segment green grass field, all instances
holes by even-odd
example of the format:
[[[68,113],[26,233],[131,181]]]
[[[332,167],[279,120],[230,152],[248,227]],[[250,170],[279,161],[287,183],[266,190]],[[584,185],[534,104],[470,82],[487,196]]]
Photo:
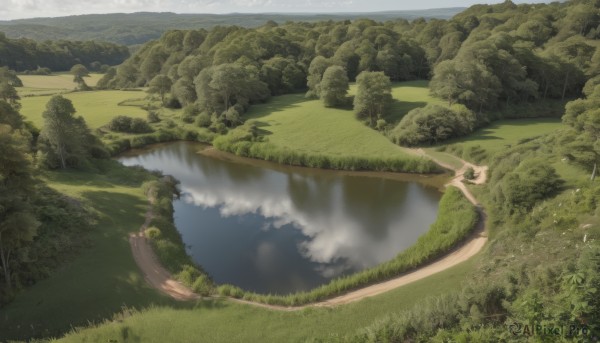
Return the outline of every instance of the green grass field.
[[[142,175],[111,163],[110,171],[102,175],[97,173],[69,171],[48,173],[46,177],[50,186],[94,209],[99,218],[90,238],[93,245],[81,253],[69,263],[54,272],[51,277],[38,283],[19,294],[16,299],[0,311],[0,342],[9,337],[23,339],[37,336],[60,335],[72,326],[82,326],[91,321],[100,321],[121,310],[122,306],[143,307],[151,304],[164,305],[174,305],[171,300],[159,294],[148,286],[133,259],[128,240],[128,234],[139,229],[144,220],[144,215],[148,203],[140,188]]]
[[[192,308],[179,310],[168,307],[153,308],[120,321],[81,331],[68,336],[60,342],[126,342],[265,342],[302,342],[310,338],[329,338],[353,333],[358,329],[390,314],[411,308],[421,299],[441,294],[450,289],[457,289],[474,268],[474,261],[470,260],[446,271],[378,296],[332,309],[310,308],[296,312],[283,312],[264,309],[223,300],[199,302]]]
[[[478,145],[487,151],[492,154],[514,145],[518,143],[522,140],[541,136],[565,127],[562,123],[560,119],[549,118],[542,118],[538,119],[527,119],[503,120],[495,122],[484,128],[477,130],[473,133],[461,139],[448,141],[447,144],[459,143],[466,147],[474,146]]]
[[[19,75],[19,77],[23,83],[23,87],[16,88],[21,96],[33,93],[36,91],[40,92],[44,91],[56,91],[73,90],[76,85],[73,81],[73,75],[66,73],[57,73],[59,74],[45,75]],[[88,86],[93,87],[98,83],[104,74],[96,74],[92,73],[89,77],[84,77],[85,82]]]
[[[305,99],[304,94],[293,94],[275,97],[266,103],[252,106],[247,115],[249,119],[257,119],[258,125],[270,143],[300,152],[338,156],[352,155],[357,156],[382,157],[400,157],[408,155],[402,148],[395,145],[378,132],[367,127],[356,120],[352,110],[329,108],[325,108],[321,101]],[[407,109],[406,105],[399,104],[398,110]],[[403,87],[398,86],[394,88],[396,94]]]
[[[92,91],[88,92],[79,92],[64,94],[63,96],[71,100],[78,114],[84,117],[89,127],[93,129],[107,124],[114,117],[118,115],[124,115],[143,118],[147,117],[147,112],[140,107],[132,106],[120,106],[119,103],[131,99],[145,98],[146,93],[138,91]],[[42,114],[51,96],[33,96],[22,98],[21,102],[22,106],[21,113],[28,120],[32,122],[36,127],[41,128],[43,124]]]
[[[431,97],[429,93],[428,82],[429,81],[423,80],[398,83],[393,84],[392,93],[394,101],[390,110],[390,114],[386,118],[387,122],[395,124],[401,120],[409,111],[416,108],[423,107],[430,103],[435,104],[445,103],[442,100]]]

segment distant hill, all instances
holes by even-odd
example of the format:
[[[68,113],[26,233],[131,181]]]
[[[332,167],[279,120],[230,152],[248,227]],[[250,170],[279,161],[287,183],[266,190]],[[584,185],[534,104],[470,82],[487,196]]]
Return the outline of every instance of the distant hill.
[[[286,14],[276,13],[252,14],[186,14],[141,12],[129,14],[124,13],[84,15],[50,18],[43,18],[23,19],[8,21],[0,21],[0,32],[5,32],[6,36],[12,38],[19,38],[23,37],[42,41],[63,39],[74,40],[101,40],[130,46],[144,43],[150,40],[158,38],[167,30],[175,29],[209,28],[219,25],[236,25],[246,27],[255,27],[263,25],[269,20],[281,23],[288,21],[298,21],[311,22],[327,20],[349,20],[361,18],[368,18],[378,21],[401,19],[431,18],[448,19],[459,13],[466,8],[451,8],[405,11],[396,11],[361,13],[339,13],[325,14],[303,13]]]

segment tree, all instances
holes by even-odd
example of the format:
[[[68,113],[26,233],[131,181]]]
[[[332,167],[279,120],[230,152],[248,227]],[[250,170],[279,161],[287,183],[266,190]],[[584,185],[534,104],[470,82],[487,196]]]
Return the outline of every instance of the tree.
[[[252,65],[243,66],[237,63],[231,63],[205,69],[201,71],[194,81],[196,88],[198,106],[201,111],[205,111],[209,113],[216,113],[220,116],[228,111],[230,107],[239,105],[237,109],[239,114],[244,111],[251,102],[258,102],[263,101],[269,97],[268,85],[259,79],[259,72],[257,68]]]
[[[331,66],[331,62],[323,56],[316,56],[312,61],[309,66],[307,79],[307,85],[309,89],[306,96],[310,98],[320,98],[320,84],[322,80],[323,75],[328,67]]]
[[[11,126],[14,129],[20,129],[22,126],[23,118],[17,110],[6,101],[0,101],[0,126],[2,124]]]
[[[479,113],[485,105],[492,107],[496,103],[500,90],[500,82],[496,76],[484,65],[475,61],[468,62],[463,60],[454,59],[442,62],[436,66],[430,86],[432,94],[447,100],[449,105],[451,105],[457,102],[479,110]]]
[[[177,98],[178,101],[184,106],[194,103],[196,101],[197,97],[195,90],[194,85],[192,80],[185,77],[183,77],[178,80],[174,84],[171,89],[172,95]]]
[[[323,78],[320,84],[320,94],[323,102],[326,107],[333,107],[345,104],[347,92],[349,88],[349,81],[345,70],[339,66],[328,67],[323,75]]]
[[[18,94],[16,90],[12,85],[7,82],[0,82],[0,99],[1,99],[11,104],[14,108],[18,109],[20,106],[18,102],[20,100],[20,96]]]
[[[164,98],[166,93],[170,92],[172,85],[172,81],[168,76],[164,75],[156,75],[150,82],[148,92],[151,93],[159,93],[162,103],[164,103]]]
[[[70,71],[74,76],[73,82],[77,83],[79,91],[80,90],[85,90],[89,89],[83,78],[89,76],[89,72],[88,70],[84,65],[80,64],[77,64],[72,67]]]
[[[422,108],[417,108],[412,110],[405,116],[391,133],[393,141],[404,145],[433,144],[450,138],[463,136],[473,131],[476,121],[476,117],[474,113],[462,105],[456,105],[448,107],[430,104]]]
[[[79,77],[81,78],[89,76],[89,72],[87,68],[83,65],[81,64],[77,64],[73,66],[70,71],[75,77]]]
[[[26,152],[25,144],[18,134],[12,131],[12,126],[0,124],[0,164],[0,260],[2,273],[7,290],[12,289],[11,264],[13,258],[18,258],[19,250],[25,243],[32,241],[40,224],[35,218],[29,201],[35,193],[30,160]]]
[[[356,95],[354,99],[354,112],[358,118],[369,117],[370,125],[373,126],[376,118],[384,115],[391,104],[392,99],[390,78],[386,76],[383,72],[363,72],[357,76],[357,88]]]
[[[46,109],[41,116],[44,118],[44,125],[40,135],[39,145],[40,151],[47,154],[46,161],[49,165],[54,165],[54,160],[57,160],[61,168],[66,168],[68,164],[67,159],[71,157],[76,158],[81,157],[85,152],[86,145],[87,127],[83,119],[74,117],[76,111],[71,101],[59,95],[52,97],[46,105]]]
[[[245,80],[247,75],[246,74],[243,67],[235,64],[223,64],[216,67],[213,72],[212,79],[210,83],[210,87],[217,91],[220,95],[223,102],[224,113],[228,110],[232,103],[232,98],[243,93],[248,90],[245,89],[243,80]]]
[[[6,67],[0,67],[0,82],[6,82],[10,85],[14,87],[22,87],[23,85],[22,81],[21,80],[14,71],[5,66]]]

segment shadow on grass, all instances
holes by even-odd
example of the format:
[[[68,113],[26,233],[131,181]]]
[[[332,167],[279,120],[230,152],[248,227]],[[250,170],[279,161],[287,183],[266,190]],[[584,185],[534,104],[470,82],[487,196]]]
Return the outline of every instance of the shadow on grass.
[[[115,187],[113,183],[106,180],[101,179],[98,175],[87,172],[78,171],[74,170],[60,170],[56,171],[52,171],[45,174],[46,177],[50,182],[63,184],[71,186],[82,186],[100,188],[110,188]]]
[[[391,113],[384,118],[389,123],[395,124],[399,122],[407,113],[414,109],[424,107],[427,105],[427,102],[419,101],[414,102],[406,101],[402,101],[397,99],[393,99],[389,113]]]
[[[292,108],[299,107],[302,103],[310,101],[315,101],[315,99],[310,99],[306,98],[304,93],[296,93],[294,94],[290,94],[278,96],[273,97],[264,104],[257,104],[252,106],[248,114],[248,119],[258,119],[269,115],[274,112],[278,112],[287,110]]]

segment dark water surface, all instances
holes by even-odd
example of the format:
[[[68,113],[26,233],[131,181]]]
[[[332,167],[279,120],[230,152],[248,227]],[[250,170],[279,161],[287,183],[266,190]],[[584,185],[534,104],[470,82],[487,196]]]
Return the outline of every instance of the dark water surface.
[[[312,288],[325,283],[330,279],[370,267],[390,259],[417,241],[418,236],[426,232],[435,219],[441,194],[436,187],[417,182],[418,176],[405,176],[397,174],[350,173],[290,167],[229,157],[221,154],[217,158],[200,152],[206,146],[185,142],[176,142],[130,152],[118,159],[125,165],[141,165],[150,170],[157,169],[174,176],[181,181],[182,198],[174,202],[176,224],[191,257],[208,272],[217,283],[229,283],[252,291],[283,294]]]

